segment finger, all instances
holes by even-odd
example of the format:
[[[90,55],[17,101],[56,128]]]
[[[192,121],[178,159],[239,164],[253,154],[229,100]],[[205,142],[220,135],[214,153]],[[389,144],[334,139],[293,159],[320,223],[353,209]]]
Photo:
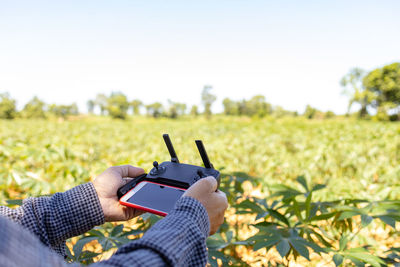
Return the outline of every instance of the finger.
[[[215,178],[211,176],[208,176],[208,177],[201,179],[194,184],[186,191],[184,195],[190,194],[192,191],[197,192],[201,194],[203,193],[205,194],[209,193],[214,192],[217,186],[217,183]]]
[[[123,178],[124,184],[126,184],[133,180],[135,178]]]
[[[203,184],[206,184],[203,186],[207,186],[206,189],[207,192],[215,192],[217,190],[218,184],[216,179],[212,176],[208,176],[200,180],[200,181],[203,180]]]
[[[220,190],[217,190],[215,193],[221,196],[226,198],[226,193]]]
[[[114,171],[118,172],[123,178],[128,177],[136,177],[144,173],[144,170],[141,168],[136,167],[129,165],[120,165],[122,166],[117,166],[111,167]]]
[[[227,203],[227,197],[225,193],[221,191],[217,192],[216,193],[221,200]]]

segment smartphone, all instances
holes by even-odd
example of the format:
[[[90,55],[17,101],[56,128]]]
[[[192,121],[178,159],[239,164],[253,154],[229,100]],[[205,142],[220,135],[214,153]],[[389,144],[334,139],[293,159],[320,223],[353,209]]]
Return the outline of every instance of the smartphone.
[[[146,211],[157,215],[166,216],[174,207],[176,202],[178,201],[185,191],[185,189],[164,185],[157,183],[145,181],[142,181],[127,193],[120,198],[120,203],[123,205]]]

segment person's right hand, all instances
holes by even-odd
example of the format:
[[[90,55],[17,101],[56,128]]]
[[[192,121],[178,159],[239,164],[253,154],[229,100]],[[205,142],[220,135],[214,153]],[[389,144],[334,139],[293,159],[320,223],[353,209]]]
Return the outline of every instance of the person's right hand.
[[[217,187],[217,182],[215,178],[209,175],[208,177],[201,179],[187,189],[183,196],[187,196],[192,197],[198,200],[204,206],[207,211],[209,217],[210,225],[210,235],[214,234],[220,226],[224,221],[224,213],[228,206],[227,198],[224,192],[220,191],[216,191]]]

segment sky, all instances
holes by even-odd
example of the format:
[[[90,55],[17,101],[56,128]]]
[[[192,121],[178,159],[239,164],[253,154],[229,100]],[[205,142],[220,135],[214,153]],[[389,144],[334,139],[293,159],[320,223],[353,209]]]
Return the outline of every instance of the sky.
[[[216,113],[222,110],[222,100],[226,97],[236,100],[247,99],[259,94],[264,95],[267,101],[290,110],[303,112],[307,103],[323,111],[331,110],[340,114],[346,112],[348,102],[339,81],[352,67],[359,67],[369,71],[400,60],[400,1],[258,1],[246,0],[126,1],[36,1],[0,0],[0,92],[8,92],[16,100],[20,108],[35,95],[48,103],[66,104],[76,102],[82,111],[86,111],[86,102],[100,93],[122,92],[132,99],[139,99],[146,103],[175,101],[199,105],[201,92],[205,85],[211,85],[217,98],[213,108]]]

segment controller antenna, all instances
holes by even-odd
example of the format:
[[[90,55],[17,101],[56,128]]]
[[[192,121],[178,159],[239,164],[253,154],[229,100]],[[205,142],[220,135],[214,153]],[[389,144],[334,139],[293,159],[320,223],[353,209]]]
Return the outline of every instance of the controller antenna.
[[[203,161],[205,168],[209,168],[213,169],[213,166],[209,159],[206,151],[202,141],[200,140],[196,140],[195,142],[197,146],[199,152]]]
[[[171,157],[171,162],[178,163],[179,163],[179,161],[173,146],[169,136],[168,134],[163,134],[163,138],[168,149],[169,153]]]

